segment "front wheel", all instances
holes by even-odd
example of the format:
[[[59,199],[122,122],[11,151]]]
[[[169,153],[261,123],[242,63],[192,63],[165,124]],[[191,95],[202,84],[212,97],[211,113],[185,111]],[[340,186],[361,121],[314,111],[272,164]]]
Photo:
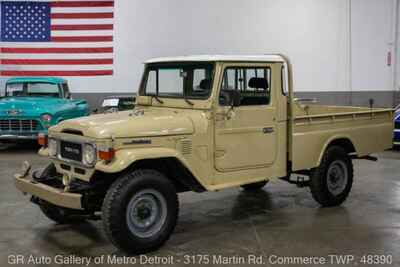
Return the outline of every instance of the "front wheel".
[[[164,244],[168,240],[176,225],[179,207],[178,198],[175,187],[172,182],[160,172],[153,170],[137,170],[132,173],[124,176],[116,180],[107,193],[103,203],[102,212],[103,225],[107,236],[115,246],[126,252],[134,254],[139,254],[149,252],[155,250]]]
[[[39,200],[39,204],[40,209],[45,216],[49,219],[59,224],[76,224],[85,221],[85,216],[84,218],[85,213],[79,210],[75,210],[61,207],[54,205],[43,200]]]
[[[313,171],[310,178],[310,188],[314,199],[320,204],[325,207],[337,206],[343,203],[346,199],[351,191],[353,180],[353,166],[350,158],[344,149],[338,146],[331,146],[326,151],[322,159],[320,166]]]

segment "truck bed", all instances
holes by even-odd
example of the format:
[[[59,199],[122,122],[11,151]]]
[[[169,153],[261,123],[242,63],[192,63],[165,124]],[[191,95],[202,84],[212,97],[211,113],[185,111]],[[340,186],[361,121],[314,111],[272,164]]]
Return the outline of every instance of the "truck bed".
[[[365,156],[375,152],[381,151],[392,147],[393,123],[393,109],[337,106],[330,106],[309,104],[305,105],[298,103],[294,103],[292,113],[294,118],[290,121],[289,150],[289,159],[292,163],[292,170],[294,171],[311,169],[318,166],[326,147],[333,142],[346,142],[350,141],[354,148],[355,154],[359,157]]]

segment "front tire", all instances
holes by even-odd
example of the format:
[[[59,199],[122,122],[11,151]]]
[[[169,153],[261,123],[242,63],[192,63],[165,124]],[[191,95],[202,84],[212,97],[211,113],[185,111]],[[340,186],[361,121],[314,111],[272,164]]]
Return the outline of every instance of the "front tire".
[[[55,222],[59,224],[74,224],[79,223],[85,221],[85,217],[86,213],[80,210],[75,210],[54,205],[44,200],[38,199],[38,204],[42,212],[46,217]],[[38,177],[33,175],[34,179],[38,182],[46,181],[47,180],[53,178],[58,174],[55,166],[52,162],[44,168]]]
[[[179,209],[178,198],[175,187],[172,182],[159,171],[145,169],[147,170],[137,170],[130,174],[125,175],[115,181],[107,193],[103,203],[102,212],[103,227],[108,238],[118,248],[130,254],[139,254],[153,251],[161,246],[168,240],[176,225]]]
[[[348,196],[351,190],[353,181],[353,167],[351,159],[343,148],[338,146],[330,146],[326,151],[322,159],[320,166],[313,171],[310,177],[310,187],[313,198],[324,207],[338,206],[344,202]]]
[[[75,224],[80,223],[85,221],[85,217],[84,216],[86,215],[83,211],[70,209],[54,205],[43,200],[39,200],[39,204],[40,209],[45,216],[49,219],[59,224]]]

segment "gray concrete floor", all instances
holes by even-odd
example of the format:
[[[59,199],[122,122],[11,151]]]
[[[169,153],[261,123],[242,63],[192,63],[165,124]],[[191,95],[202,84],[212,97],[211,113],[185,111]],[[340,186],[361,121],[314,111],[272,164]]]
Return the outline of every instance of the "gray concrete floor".
[[[331,254],[344,255],[350,254],[356,257],[356,261],[346,265],[330,262],[323,266],[367,266],[357,261],[364,255],[381,254],[393,256],[393,264],[380,266],[400,266],[400,152],[386,152],[379,155],[379,162],[355,161],[355,182],[349,199],[342,206],[333,208],[319,208],[312,198],[307,188],[298,188],[281,181],[270,182],[262,191],[255,193],[246,193],[237,188],[214,193],[186,193],[180,195],[181,207],[179,221],[175,232],[165,246],[148,256],[172,256],[176,266],[183,265],[188,256],[196,257],[199,266],[200,255],[219,256],[245,256],[252,254],[263,257],[264,266],[273,266],[269,260],[270,255],[285,256],[316,256],[327,257]],[[37,257],[46,256],[52,259],[51,265],[55,265],[55,255],[75,255],[79,257],[95,257],[103,255],[123,256],[106,239],[102,231],[100,221],[68,226],[55,224],[42,215],[36,206],[14,188],[12,175],[20,168],[22,160],[30,160],[35,168],[46,164],[47,160],[36,155],[36,150],[24,145],[0,151],[0,266],[7,266],[11,255],[21,254],[26,257],[32,254]],[[222,265],[215,261],[211,261],[208,266]],[[144,262],[137,257],[137,265]],[[44,263],[37,266],[49,266]],[[306,266],[293,264],[289,266]]]

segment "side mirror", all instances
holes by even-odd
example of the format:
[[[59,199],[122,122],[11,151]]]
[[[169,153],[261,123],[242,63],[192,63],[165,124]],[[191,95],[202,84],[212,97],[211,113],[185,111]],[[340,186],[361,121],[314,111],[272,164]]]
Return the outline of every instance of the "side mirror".
[[[240,106],[241,101],[241,97],[239,92],[235,90],[222,90],[220,96],[219,101],[220,105],[225,106],[230,106],[231,108],[233,107]]]
[[[231,107],[235,107],[240,106],[241,102],[241,97],[239,92],[235,90],[233,90],[229,92],[230,103]]]

